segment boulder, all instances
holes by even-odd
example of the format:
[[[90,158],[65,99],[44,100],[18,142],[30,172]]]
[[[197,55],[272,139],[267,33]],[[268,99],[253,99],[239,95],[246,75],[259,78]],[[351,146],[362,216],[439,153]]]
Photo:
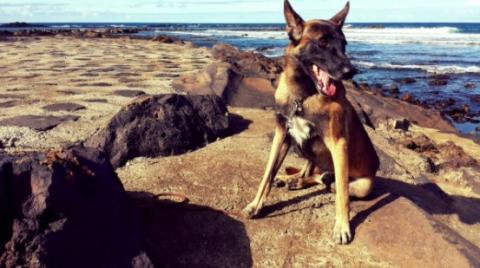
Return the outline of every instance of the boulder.
[[[259,108],[272,107],[276,104],[274,99],[275,89],[272,84],[271,81],[264,78],[258,77],[244,77],[239,81],[237,86],[228,91],[226,95],[226,102],[230,105],[240,107],[250,107]]]
[[[106,155],[92,148],[74,147],[68,149],[52,150],[46,153],[33,152],[18,156],[0,156],[0,211],[2,216],[0,222],[0,267],[153,267],[149,258],[143,250],[142,239],[139,229],[138,216],[131,203]]]
[[[227,90],[231,75],[230,66],[228,63],[212,63],[203,70],[193,73],[188,73],[180,75],[180,77],[172,82],[172,87],[178,92],[187,92],[188,94],[201,95],[216,95],[226,100],[227,94]]]
[[[241,107],[266,108],[274,106],[274,99],[273,97],[278,77],[282,69],[281,65],[276,61],[257,53],[241,51],[237,48],[223,44],[217,44],[212,50],[214,57],[222,62],[213,63],[203,70],[193,73],[184,74],[172,82],[172,87],[178,91],[190,94],[214,94],[221,97],[229,105]]]
[[[281,61],[267,58],[260,54],[242,51],[237,48],[223,44],[218,44],[212,50],[214,57],[223,62],[216,62],[206,68],[197,72],[182,75],[171,83],[177,91],[189,94],[214,94],[221,97],[228,105],[244,107],[265,108],[274,106],[274,94],[278,77],[282,70]],[[406,119],[415,124],[426,127],[449,131],[455,131],[454,127],[437,111],[427,109],[391,98],[384,97],[379,94],[371,94],[369,85],[361,82],[358,86],[354,81],[344,83],[347,89],[347,95],[363,122],[376,127],[386,119]],[[414,102],[413,96],[407,94],[405,101]]]
[[[199,148],[227,134],[229,130],[229,121],[227,108],[219,97],[214,95],[193,95],[189,96],[170,94],[165,95],[147,96],[140,97],[125,107],[113,117],[106,127],[98,132],[86,141],[86,145],[99,149],[107,153],[114,167],[123,166],[128,160],[141,156],[150,157],[167,156],[179,154]]]
[[[212,52],[215,58],[224,62],[231,64],[231,68],[238,76],[259,77],[271,80],[276,80],[283,69],[281,65],[276,61],[266,57],[261,54],[252,52],[244,51],[229,45],[223,44],[217,44],[212,48]]]
[[[442,116],[440,112],[433,110],[426,109],[420,106],[408,103],[395,99],[372,94],[372,93],[366,91],[356,90],[355,84],[346,82],[345,84],[347,91],[347,97],[363,120],[363,123],[368,123],[368,120],[374,127],[378,127],[382,122],[386,122],[390,119],[406,119],[412,123],[425,127],[438,129],[444,131],[456,131],[454,127]]]

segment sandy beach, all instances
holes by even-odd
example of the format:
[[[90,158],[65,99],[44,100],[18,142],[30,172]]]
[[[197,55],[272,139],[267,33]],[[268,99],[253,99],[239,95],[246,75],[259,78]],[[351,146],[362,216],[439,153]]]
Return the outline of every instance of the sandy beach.
[[[251,200],[261,176],[271,143],[274,115],[271,110],[228,106],[229,112],[241,118],[243,123],[235,134],[188,153],[167,157],[138,157],[116,170],[126,191],[133,195],[140,193],[156,194],[179,193],[188,197],[191,206],[141,204],[140,209],[141,225],[148,254],[155,264],[165,264],[169,267],[188,266],[211,267],[377,267],[436,266],[455,263],[462,267],[478,264],[480,252],[480,182],[478,178],[479,144],[452,131],[441,131],[413,124],[408,130],[392,128],[389,120],[382,121],[375,130],[367,129],[382,159],[378,188],[369,200],[352,202],[352,222],[356,239],[348,246],[336,246],[331,239],[331,229],[334,219],[334,195],[321,186],[299,191],[273,190],[265,208],[264,218],[253,220],[238,219],[235,213]],[[165,44],[149,40],[98,38],[42,37],[16,41],[0,42],[0,121],[26,115],[66,117],[65,121],[46,130],[36,130],[28,126],[0,125],[0,141],[5,153],[13,154],[57,148],[85,141],[109,122],[111,118],[141,94],[175,93],[170,83],[181,76],[189,76],[209,84],[215,84],[202,70],[211,65],[221,64],[208,48],[196,48],[191,45]],[[287,158],[287,166],[299,166],[304,162],[292,152]],[[354,95],[381,98],[370,92],[357,91]],[[436,192],[424,186],[426,181],[435,186]],[[412,140],[419,146],[410,149]],[[58,107],[47,105],[69,103]]]
[[[64,38],[52,38],[31,39],[15,42],[0,42],[0,57],[2,61],[0,68],[0,120],[11,117],[25,115],[53,116],[78,115],[78,120],[65,122],[47,132],[39,133],[27,128],[0,125],[0,141],[8,143],[12,143],[16,146],[6,146],[11,149],[20,148],[42,149],[56,147],[84,140],[106,123],[123,106],[129,103],[138,94],[151,94],[172,93],[170,82],[181,73],[189,72],[206,66],[213,60],[206,49],[187,46],[165,44],[144,40],[116,39],[77,39],[68,37]],[[81,106],[56,111],[47,111],[42,107],[59,103],[73,103]]]

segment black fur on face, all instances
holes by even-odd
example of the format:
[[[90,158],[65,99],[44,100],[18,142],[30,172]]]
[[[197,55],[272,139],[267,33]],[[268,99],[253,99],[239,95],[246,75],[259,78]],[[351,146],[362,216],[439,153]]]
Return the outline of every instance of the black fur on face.
[[[302,42],[301,41],[302,47],[299,51],[298,58],[306,68],[311,68],[312,65],[316,65],[322,70],[328,73],[334,80],[343,80],[350,79],[355,75],[356,71],[348,58],[345,54],[345,50],[347,43],[344,35],[341,29],[330,23],[321,21],[317,23],[311,23],[306,27]]]
[[[287,25],[286,29],[290,40],[290,46],[294,52],[290,56],[296,57],[302,64],[304,70],[311,70],[314,65],[334,79],[337,80],[344,80],[352,78],[357,72],[345,54],[346,41],[342,29],[350,8],[349,2],[347,2],[344,8],[328,20],[313,20],[305,22],[298,13],[295,12],[288,0],[284,1],[284,13]]]

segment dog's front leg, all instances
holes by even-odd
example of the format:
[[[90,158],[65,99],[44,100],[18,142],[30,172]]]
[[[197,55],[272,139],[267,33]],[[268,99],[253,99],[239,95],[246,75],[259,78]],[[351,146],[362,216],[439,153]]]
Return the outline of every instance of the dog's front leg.
[[[336,200],[335,199],[336,213],[336,219],[333,234],[333,239],[339,244],[347,244],[351,239],[351,234],[349,220],[349,201],[348,159],[347,143],[345,138],[342,137],[332,142],[329,149],[332,154],[335,176]]]
[[[245,217],[252,218],[261,210],[264,201],[271,189],[271,184],[277,173],[286,155],[287,155],[290,143],[287,137],[287,129],[281,126],[277,126],[275,130],[275,134],[273,140],[272,147],[269,156],[266,168],[261,182],[254,200],[245,207],[242,212]]]

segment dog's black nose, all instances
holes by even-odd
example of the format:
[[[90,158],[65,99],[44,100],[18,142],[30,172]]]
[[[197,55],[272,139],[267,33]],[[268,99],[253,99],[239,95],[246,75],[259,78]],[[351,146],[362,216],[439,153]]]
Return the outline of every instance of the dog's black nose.
[[[342,70],[342,74],[344,79],[349,79],[353,78],[354,75],[357,74],[357,70],[352,66],[347,66],[349,67],[343,67]]]

